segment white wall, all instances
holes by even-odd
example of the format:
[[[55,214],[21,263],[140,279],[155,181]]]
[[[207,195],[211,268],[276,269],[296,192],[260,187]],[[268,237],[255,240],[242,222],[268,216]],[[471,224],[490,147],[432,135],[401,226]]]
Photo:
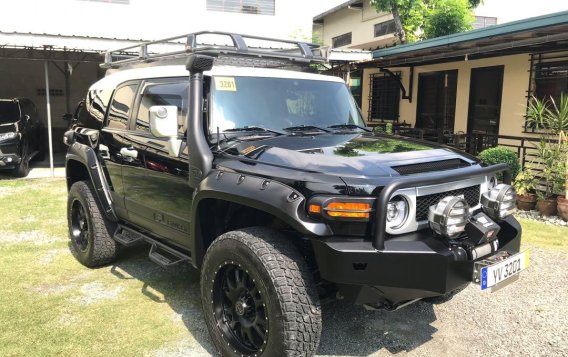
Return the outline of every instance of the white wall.
[[[9,31],[64,34],[136,39],[156,39],[188,33],[201,30],[217,30],[272,37],[285,38],[301,35],[311,40],[312,22],[313,16],[337,4],[338,0],[275,0],[275,16],[218,12],[206,10],[206,0],[130,0],[130,5],[125,5],[74,0],[14,0],[2,5],[4,15],[0,24],[0,31]],[[10,13],[21,15],[5,16]]]

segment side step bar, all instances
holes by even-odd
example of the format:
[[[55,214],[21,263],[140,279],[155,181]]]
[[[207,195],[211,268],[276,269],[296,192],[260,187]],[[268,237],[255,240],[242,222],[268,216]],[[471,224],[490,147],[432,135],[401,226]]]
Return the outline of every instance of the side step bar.
[[[155,263],[163,267],[169,267],[184,262],[191,262],[191,257],[180,252],[152,238],[126,226],[118,225],[113,237],[114,240],[125,246],[129,247],[142,242],[149,243],[151,246],[149,254],[149,259]]]

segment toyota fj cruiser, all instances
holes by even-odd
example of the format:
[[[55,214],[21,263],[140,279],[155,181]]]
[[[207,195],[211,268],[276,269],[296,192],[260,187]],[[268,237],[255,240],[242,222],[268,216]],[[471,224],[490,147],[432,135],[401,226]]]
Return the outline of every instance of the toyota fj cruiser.
[[[129,246],[141,242],[150,243],[149,259],[164,267],[186,261],[201,271],[201,292],[205,320],[216,348],[225,356],[279,356],[312,355],[318,346],[321,329],[320,297],[337,297],[371,308],[396,309],[419,299],[448,295],[473,281],[488,289],[513,281],[528,262],[526,253],[519,253],[522,229],[512,215],[516,199],[507,165],[486,166],[470,156],[446,147],[395,136],[378,135],[369,130],[345,83],[339,78],[309,73],[308,69],[326,60],[316,45],[232,34],[203,32],[106,53],[107,76],[91,86],[84,102],[86,112],[65,135],[69,232],[75,257],[88,268],[110,263],[116,259],[118,245]]]
[[[24,98],[16,98],[12,99],[0,99],[0,169],[9,169],[17,177],[26,177],[29,172],[29,162],[34,158],[42,160],[44,155],[43,144],[43,127],[36,107],[30,99]]]

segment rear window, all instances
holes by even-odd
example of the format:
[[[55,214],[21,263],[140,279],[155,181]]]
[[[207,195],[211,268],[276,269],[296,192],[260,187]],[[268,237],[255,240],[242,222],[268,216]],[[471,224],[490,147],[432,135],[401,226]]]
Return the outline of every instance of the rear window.
[[[0,124],[12,123],[18,121],[20,118],[20,113],[19,109],[18,104],[11,101],[0,101]]]

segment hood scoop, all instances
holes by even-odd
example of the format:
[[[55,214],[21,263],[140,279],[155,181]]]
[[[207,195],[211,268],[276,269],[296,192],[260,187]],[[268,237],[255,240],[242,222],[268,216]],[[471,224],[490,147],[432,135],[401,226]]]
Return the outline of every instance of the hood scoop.
[[[458,158],[454,158],[456,159],[452,159],[437,161],[427,162],[423,162],[415,164],[402,165],[398,166],[394,166],[391,168],[401,175],[410,175],[423,173],[427,172],[438,171],[451,170],[466,167],[471,165],[467,162]]]

